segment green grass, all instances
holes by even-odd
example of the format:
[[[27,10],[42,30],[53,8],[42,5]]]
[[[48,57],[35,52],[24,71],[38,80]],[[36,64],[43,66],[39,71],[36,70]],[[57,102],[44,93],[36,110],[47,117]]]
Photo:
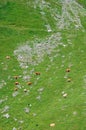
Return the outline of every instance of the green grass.
[[[3,80],[7,83],[0,90],[0,100],[8,97],[7,100],[0,104],[0,130],[13,130],[13,126],[18,129],[21,127],[24,130],[86,130],[86,100],[85,102],[86,97],[86,93],[85,91],[86,87],[86,83],[84,81],[84,76],[86,75],[86,71],[85,67],[86,63],[86,54],[85,50],[86,46],[86,28],[85,17],[80,17],[85,31],[79,30],[75,30],[74,28],[67,30],[66,29],[62,30],[57,30],[54,21],[50,15],[48,10],[46,8],[45,10],[48,21],[52,27],[54,32],[59,32],[60,32],[62,37],[61,41],[68,46],[64,47],[60,45],[51,53],[50,57],[53,57],[53,63],[49,61],[49,56],[45,55],[43,62],[42,62],[36,66],[31,65],[27,70],[27,74],[31,76],[32,85],[28,86],[26,80],[25,82],[22,78],[24,74],[25,70],[20,68],[19,63],[14,55],[14,51],[18,46],[22,45],[27,41],[29,41],[29,44],[35,43],[36,39],[40,39],[41,42],[53,33],[48,33],[45,26],[46,22],[42,18],[40,12],[40,8],[35,9],[31,6],[27,7],[23,1],[19,2],[17,0],[13,1],[10,1],[0,6],[0,86]],[[20,83],[21,86],[25,86],[18,90],[19,94],[15,97],[11,96],[14,91],[16,81]],[[67,79],[64,78],[66,74],[66,70],[71,62],[72,64],[70,73],[68,73],[68,77],[71,77],[71,82],[67,82]],[[60,3],[56,6],[52,0],[45,0],[52,3],[52,8],[57,7],[58,12],[60,13],[61,9]],[[8,112],[2,113],[3,109],[6,105],[10,107]],[[30,90],[29,95],[25,95],[22,89],[27,88],[26,89]],[[67,98],[62,98],[62,90],[68,94]],[[25,113],[24,108],[29,107],[31,111],[29,113]],[[10,117],[7,119],[2,115],[9,112]],[[18,80],[14,80],[13,76],[18,75],[21,77]],[[42,74],[37,76],[33,74],[38,70]],[[39,94],[38,89],[44,87],[42,94]],[[55,127],[50,127],[49,124],[55,122]],[[41,99],[37,101],[36,97],[41,95]],[[85,1],[79,1],[80,3],[85,6]],[[30,70],[34,68],[34,72],[30,75]],[[50,68],[46,73],[46,69],[50,64]],[[68,38],[72,42],[73,43],[69,45]],[[11,59],[6,59],[7,54]],[[18,121],[22,120],[25,122],[21,123]],[[58,53],[58,57],[54,57],[57,53]],[[18,118],[15,122],[14,118]],[[63,63],[65,66],[61,67]],[[33,106],[29,106],[30,103]],[[39,80],[36,78],[39,77]],[[34,117],[34,113],[36,114]],[[60,52],[57,51],[60,50]],[[74,114],[75,111],[75,116]]]
[[[77,0],[79,3],[85,7],[86,7],[86,1],[84,0]]]

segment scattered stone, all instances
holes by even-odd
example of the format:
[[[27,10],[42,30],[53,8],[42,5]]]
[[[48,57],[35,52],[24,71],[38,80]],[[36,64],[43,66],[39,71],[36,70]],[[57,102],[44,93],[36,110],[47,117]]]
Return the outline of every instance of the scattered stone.
[[[27,107],[25,107],[24,110],[27,114],[28,113],[30,112],[30,109]]]
[[[11,130],[17,130],[17,128],[13,127],[13,129]]]
[[[40,100],[41,98],[40,94],[39,96],[36,97],[37,100]]]
[[[11,116],[7,113],[2,116],[8,118]]]
[[[64,64],[62,64],[61,67],[64,67]]]
[[[38,39],[36,42],[35,40],[36,44],[31,43],[33,44],[33,46],[32,48],[29,44],[29,41],[26,41],[26,44],[22,46],[18,47],[18,49],[14,51],[14,55],[17,56],[17,60],[19,61],[20,65],[21,68],[25,68],[27,65],[28,63],[28,66],[31,65],[35,66],[42,62],[44,60],[44,56],[46,55],[50,55],[54,50],[60,43],[58,42],[60,37],[60,41],[61,39],[61,34],[59,33],[55,33],[57,34],[53,34],[49,37],[44,40],[42,40],[42,41]],[[56,44],[56,40],[57,42],[59,44]],[[32,72],[31,73],[32,75]]]
[[[2,63],[1,61],[1,65],[4,65],[3,61]]]
[[[7,83],[3,80],[1,80],[0,83],[0,89],[2,89],[6,84]]]
[[[18,130],[22,130],[22,127],[19,127]]]
[[[67,79],[68,75],[65,75],[64,78]]]
[[[75,111],[74,110],[73,115],[77,115],[77,112]]]
[[[38,90],[39,94],[43,94],[42,93],[44,89],[45,88],[39,88]]]
[[[63,94],[66,92],[62,91],[62,95]]]
[[[45,88],[40,88],[39,87],[38,92],[42,92],[44,89]]]
[[[1,113],[7,112],[9,110],[9,106],[5,106],[2,111]]]
[[[19,94],[18,91],[14,91],[16,92],[13,92],[12,96],[15,97]]]
[[[21,124],[25,122],[23,120],[19,120],[19,124],[20,122]]]
[[[24,77],[23,75],[23,80],[28,81],[29,81],[31,77],[29,75],[25,75]]]
[[[3,99],[0,99],[0,104],[1,104],[5,101]]]
[[[14,121],[17,121],[17,118],[14,117]]]
[[[38,114],[34,113],[33,112],[33,116],[36,116]]]
[[[17,71],[15,70],[17,69],[13,69],[13,72]]]
[[[37,80],[41,79],[39,78],[41,77],[37,77]]]
[[[1,104],[6,101],[7,101],[8,97],[7,97],[3,99],[0,99],[0,104]]]
[[[7,70],[8,68],[8,66],[6,64],[3,69],[3,70]]]
[[[17,88],[20,89],[23,87],[19,84],[18,86],[17,84]]]
[[[66,47],[68,45],[63,44],[63,47]]]
[[[12,79],[10,75],[8,76],[8,80],[11,80]]]

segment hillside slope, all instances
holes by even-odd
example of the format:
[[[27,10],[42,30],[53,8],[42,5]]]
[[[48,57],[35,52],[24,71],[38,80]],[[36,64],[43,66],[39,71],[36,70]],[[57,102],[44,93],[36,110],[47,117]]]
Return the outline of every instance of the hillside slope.
[[[86,24],[86,4],[85,0],[33,0],[21,0],[19,1],[7,0],[0,1],[0,70],[1,74],[0,79],[0,130],[85,130],[86,128],[85,121],[86,123],[86,71],[85,67],[86,61]]]

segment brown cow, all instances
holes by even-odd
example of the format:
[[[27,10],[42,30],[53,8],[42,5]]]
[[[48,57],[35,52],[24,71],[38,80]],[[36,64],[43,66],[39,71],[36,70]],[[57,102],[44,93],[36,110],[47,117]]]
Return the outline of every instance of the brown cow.
[[[18,79],[18,76],[14,76],[14,79]]]
[[[14,91],[17,91],[18,89],[19,88],[14,88]]]
[[[6,59],[10,59],[10,56],[6,56]]]
[[[40,75],[40,72],[35,72],[36,75]]]
[[[26,83],[29,85],[30,85],[33,83],[31,82]]]
[[[15,82],[15,85],[19,85],[19,82]]]
[[[67,81],[70,82],[71,82],[71,78],[68,78]]]
[[[70,72],[70,68],[68,68],[67,67],[66,72]]]

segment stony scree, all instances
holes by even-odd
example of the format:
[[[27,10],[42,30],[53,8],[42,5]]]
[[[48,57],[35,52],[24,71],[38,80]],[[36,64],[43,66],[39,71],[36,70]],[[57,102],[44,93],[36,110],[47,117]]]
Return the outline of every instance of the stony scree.
[[[1,112],[1,113],[5,113],[5,112],[9,111],[9,109],[10,107],[6,105],[5,107],[4,105],[4,107]]]
[[[5,85],[6,87],[6,82],[3,80],[1,80],[0,83],[0,89],[2,89]]]
[[[59,39],[61,39],[61,37],[60,33],[57,33],[50,36],[50,37],[45,39],[44,41],[40,41],[40,43],[37,43],[37,40],[35,44],[33,42],[33,46],[31,49],[31,45],[30,47],[29,42],[26,42],[26,44],[19,47],[18,48],[18,49],[14,51],[14,55],[17,56],[17,60],[19,61],[21,69],[22,68],[26,69],[30,66],[28,65],[33,65],[33,66],[37,65],[44,60],[44,56],[49,55],[54,51],[55,51],[55,48],[60,44],[64,45],[62,44],[64,43],[60,43]]]
[[[77,29],[81,28],[84,29],[81,22],[80,17],[81,16],[86,16],[86,10],[74,0],[64,0],[62,3],[62,14],[60,19],[58,23],[59,30],[60,29],[64,29],[65,28],[67,29],[72,26],[70,25],[72,25]]]

